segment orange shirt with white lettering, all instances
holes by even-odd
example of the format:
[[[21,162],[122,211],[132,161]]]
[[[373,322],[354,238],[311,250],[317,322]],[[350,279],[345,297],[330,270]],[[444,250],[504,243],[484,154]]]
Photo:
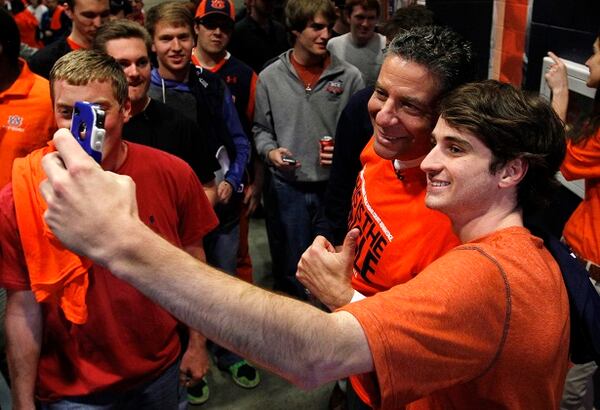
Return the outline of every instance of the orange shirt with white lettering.
[[[374,152],[372,138],[363,150],[361,157],[363,168],[359,174],[352,200],[352,209],[349,221],[349,228],[357,227],[361,230],[354,262],[353,288],[368,296],[390,288],[395,285],[406,282],[414,277],[433,261],[461,243],[452,231],[450,220],[440,212],[425,207],[426,179],[425,174],[418,166],[407,169],[401,173],[401,180],[397,175],[392,161],[383,159]]]
[[[563,234],[571,248],[581,257],[600,265],[600,129],[595,134],[576,144],[569,140],[567,144],[567,151],[565,159],[560,170],[567,180],[585,179],[585,197],[569,219],[564,229]]]
[[[30,71],[25,60],[19,59],[21,70],[20,75],[10,88],[0,93],[0,188],[10,181],[13,159],[27,155],[32,151],[45,145],[51,138],[56,128],[48,81]]]

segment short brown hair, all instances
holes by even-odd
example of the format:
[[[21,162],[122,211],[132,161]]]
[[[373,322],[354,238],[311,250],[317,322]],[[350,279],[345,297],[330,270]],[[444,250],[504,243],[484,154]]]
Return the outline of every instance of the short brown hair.
[[[336,18],[335,9],[329,0],[288,0],[285,7],[286,25],[289,31],[293,30],[300,32],[304,30],[310,20],[314,19],[318,14],[322,14],[330,23],[334,22]]]
[[[183,3],[179,1],[166,1],[155,6],[148,10],[145,17],[145,26],[152,38],[154,38],[156,26],[158,23],[163,22],[177,27],[186,26],[188,27],[193,37],[195,37],[194,32],[194,18],[192,13],[188,7]]]
[[[136,22],[125,19],[121,19],[108,22],[100,27],[97,32],[92,45],[92,48],[106,53],[106,45],[109,41],[119,39],[136,38],[142,40],[145,44],[147,53],[150,54],[152,47],[152,40],[149,34],[145,28]]]
[[[116,60],[102,52],[95,50],[77,50],[69,53],[60,58],[53,67],[50,73],[50,89],[52,98],[54,102],[54,85],[56,81],[66,81],[69,85],[83,86],[95,81],[101,82],[110,81],[114,95],[120,106],[123,106],[128,97],[128,83],[123,70]]]
[[[520,158],[527,162],[528,166],[527,172],[517,188],[517,204],[525,211],[531,211],[538,207],[549,203],[560,184],[555,177],[564,158],[566,149],[564,125],[549,104],[537,95],[527,94],[511,85],[493,80],[487,80],[461,86],[448,94],[441,103],[440,115],[451,127],[469,132],[476,136],[492,151],[493,159],[489,167],[492,174],[512,160]]]
[[[355,6],[362,6],[366,10],[375,10],[379,18],[381,12],[381,8],[379,0],[346,0],[345,5],[345,10],[350,16]]]

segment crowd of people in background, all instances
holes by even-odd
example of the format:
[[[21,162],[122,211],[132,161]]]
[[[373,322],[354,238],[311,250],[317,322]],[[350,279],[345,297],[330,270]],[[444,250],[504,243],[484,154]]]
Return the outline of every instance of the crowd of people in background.
[[[471,257],[466,265],[507,264],[504,280],[522,284],[516,265],[532,262],[553,279],[526,285],[556,302],[530,336],[525,291],[518,290],[508,310],[514,329],[536,349],[526,361],[517,340],[507,336],[510,320],[501,309],[487,311],[486,320],[498,319],[486,332],[475,318],[462,337],[449,326],[459,319],[449,314],[447,323],[432,323],[420,317],[404,329],[414,340],[403,345],[396,333],[389,340],[407,348],[432,345],[433,353],[420,352],[424,369],[412,368],[421,384],[398,395],[390,385],[397,384],[387,351],[372,352],[379,380],[371,373],[339,379],[329,404],[332,409],[392,408],[422,399],[430,405],[476,406],[488,400],[528,406],[575,408],[590,398],[591,375],[598,369],[594,361],[569,370],[561,404],[568,359],[568,301],[556,266],[521,226],[520,212],[539,205],[532,196],[549,197],[554,184],[547,172],[557,163],[567,179],[586,178],[586,197],[565,227],[564,240],[600,290],[600,240],[595,229],[600,216],[598,182],[600,107],[597,97],[590,117],[569,126],[565,162],[562,147],[531,143],[527,165],[492,136],[495,132],[512,139],[517,129],[477,111],[499,109],[532,136],[561,136],[567,122],[568,90],[565,66],[557,56],[546,78],[553,92],[552,111],[509,86],[491,82],[464,85],[476,80],[471,44],[449,28],[437,26],[433,13],[421,4],[400,8],[385,21],[379,0],[246,0],[237,14],[232,0],[164,1],[148,9],[141,0],[5,0],[0,15],[0,284],[7,289],[6,348],[14,408],[93,408],[184,408],[206,402],[211,395],[206,376],[212,359],[240,387],[251,389],[260,385],[260,371],[241,352],[249,351],[224,337],[214,341],[194,326],[188,326],[102,265],[64,249],[44,225],[45,204],[37,188],[44,179],[41,157],[56,150],[50,141],[58,128],[69,128],[74,102],[87,100],[104,110],[105,143],[101,168],[130,177],[136,184],[140,219],[154,231],[195,258],[252,284],[252,263],[249,252],[249,217],[257,212],[264,215],[275,291],[328,311],[346,309],[360,320],[372,347],[374,334],[401,317],[372,321],[370,309],[384,316],[384,304],[347,305],[364,300],[383,300],[400,285],[412,284],[416,293],[428,287],[416,279],[423,270],[433,285],[445,286],[431,271],[443,271],[439,257],[455,268],[462,264],[451,249],[474,239],[464,215],[494,219],[495,200],[515,206],[490,230],[472,229],[495,235],[482,241],[483,247],[522,241],[534,256],[516,262],[499,249],[501,263]],[[427,202],[428,189],[452,184],[436,177],[444,160],[486,152],[480,140],[498,156],[489,165],[491,176],[503,169],[512,197],[488,190],[474,174],[473,185],[490,195],[475,206],[466,192],[462,210]],[[535,388],[526,381],[515,388],[509,374],[516,360],[531,366],[529,376],[552,372]],[[600,36],[588,61],[590,87],[600,88]],[[396,293],[396,298],[423,313],[431,298]],[[344,260],[329,261],[310,246],[319,235],[323,250]],[[493,233],[515,219],[519,228],[503,234]],[[463,357],[453,363],[452,343],[476,364]],[[452,275],[446,284],[459,291],[461,275]],[[522,117],[535,114],[546,119],[544,127]],[[468,297],[486,304],[491,301],[471,289]],[[527,168],[536,169],[539,185],[533,186]],[[396,307],[391,311],[404,316],[410,309]],[[444,334],[429,341],[426,331]],[[551,152],[537,157],[537,149]]]

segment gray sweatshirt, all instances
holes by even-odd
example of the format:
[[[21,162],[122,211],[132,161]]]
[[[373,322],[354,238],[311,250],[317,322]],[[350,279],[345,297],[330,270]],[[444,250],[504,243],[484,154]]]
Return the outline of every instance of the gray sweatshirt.
[[[319,165],[320,138],[324,136],[334,136],[338,119],[352,94],[364,87],[362,77],[357,68],[331,55],[331,62],[309,93],[290,62],[291,50],[288,50],[260,73],[256,90],[253,132],[258,153],[264,158],[273,149],[284,146],[293,153],[294,158],[300,161],[301,167],[289,172],[283,173],[273,168],[270,170],[288,181],[298,181],[309,182],[326,181],[329,177],[329,168]]]

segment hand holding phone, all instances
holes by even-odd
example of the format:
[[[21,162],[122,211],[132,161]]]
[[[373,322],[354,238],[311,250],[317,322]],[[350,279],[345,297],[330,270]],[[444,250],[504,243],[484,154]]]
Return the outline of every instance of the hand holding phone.
[[[283,156],[282,159],[283,162],[290,165],[296,165],[297,162],[293,157],[289,156]]]
[[[102,157],[102,151],[105,134],[104,126],[105,116],[105,112],[97,105],[83,101],[79,101],[74,104],[71,122],[71,132],[81,146],[96,162],[101,163]]]

